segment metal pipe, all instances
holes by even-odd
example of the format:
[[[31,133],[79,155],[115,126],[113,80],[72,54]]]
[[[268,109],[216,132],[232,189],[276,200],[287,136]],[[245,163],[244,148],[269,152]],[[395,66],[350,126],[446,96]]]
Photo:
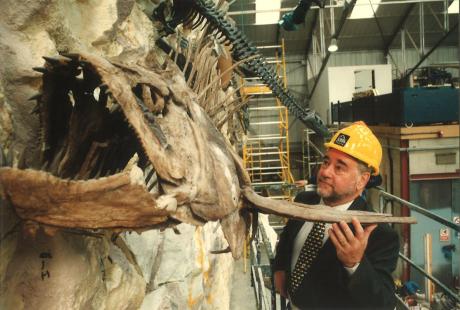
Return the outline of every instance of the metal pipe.
[[[324,9],[321,9],[319,12],[320,33],[320,45],[321,59],[324,59],[326,54],[325,44],[325,40],[324,21]]]
[[[406,31],[408,32],[406,32],[407,36],[412,44],[415,50],[417,50],[420,54],[420,50],[415,42],[415,41],[410,33],[411,32]]]
[[[398,150],[403,152],[408,151],[406,152],[421,151],[437,150],[452,149],[457,149],[458,147],[458,145],[450,145],[434,147],[425,147],[421,148],[411,147],[404,148],[391,146],[386,145],[382,145],[383,148]]]
[[[258,49],[268,49],[279,48],[282,46],[280,45],[267,45],[265,46],[257,46]]]
[[[401,176],[400,181],[401,197],[407,201],[410,199],[409,182],[409,156],[408,152],[400,152],[400,166]],[[408,224],[404,224],[402,227],[403,252],[406,256],[410,256],[410,228]],[[403,277],[406,282],[410,279],[410,269],[406,263],[403,267]],[[401,216],[410,216],[410,211],[408,207],[403,206],[401,212]],[[408,146],[408,140],[400,140],[400,146],[404,148]]]
[[[444,21],[444,31],[448,31],[449,27],[449,18],[448,9],[450,5],[450,1],[448,0],[444,0],[444,9],[443,13]]]
[[[426,209],[419,206],[406,200],[391,194],[383,190],[383,188],[379,187],[378,188],[380,191],[380,195],[382,195],[393,200],[397,201],[402,204],[406,206],[410,209],[415,211],[439,223],[449,227],[450,228],[458,232],[460,232],[460,225],[454,223],[454,222],[447,220],[442,217],[438,216],[438,215],[427,210]]]
[[[424,56],[425,52],[425,33],[424,10],[424,5],[425,4],[421,3],[419,5],[419,28],[420,26],[419,34],[420,40],[419,38],[420,48],[420,53],[422,57]]]
[[[334,37],[335,35],[335,16],[334,7],[330,7],[330,12],[331,26],[331,37]],[[330,0],[331,5],[333,2],[333,0]]]
[[[411,309],[406,305],[406,303],[400,298],[402,297],[399,297],[396,293],[395,295],[398,302],[399,300],[399,303],[405,308],[403,309],[409,310]]]
[[[425,270],[420,267],[411,260],[406,256],[401,253],[399,253],[399,257],[400,257],[414,268],[420,272],[426,277],[428,278],[435,283],[440,287],[449,295],[455,299],[459,302],[460,302],[460,296],[452,291],[446,286],[442,283],[436,278],[426,273]]]
[[[426,272],[431,276],[432,274],[432,238],[431,234],[428,233],[424,235],[424,267]],[[427,278],[425,280],[425,300],[429,303],[431,304],[433,297],[433,285],[430,280]]]
[[[432,16],[435,20],[436,21],[440,28],[440,29],[445,30],[443,25],[434,11],[431,5],[429,4],[427,5],[430,12]]]
[[[401,51],[402,63],[403,69],[402,67],[402,72],[406,72],[407,67],[406,52],[406,31],[404,27],[401,30]]]

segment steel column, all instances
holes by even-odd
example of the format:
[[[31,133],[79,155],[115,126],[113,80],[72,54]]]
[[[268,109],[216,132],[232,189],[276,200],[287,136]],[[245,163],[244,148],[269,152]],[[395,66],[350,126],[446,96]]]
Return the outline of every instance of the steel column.
[[[325,48],[325,40],[324,21],[324,9],[320,9],[319,14],[320,32],[320,45],[321,59],[324,59],[326,55]]]
[[[356,3],[356,0],[351,0],[351,1],[348,6],[344,6],[344,9],[341,15],[341,16],[338,28],[336,34],[336,38],[338,39],[349,14],[353,9]],[[317,86],[322,73],[326,67],[331,53],[327,50],[326,57],[322,60],[322,65],[316,78],[312,89],[308,97],[310,100]]]
[[[409,155],[407,151],[403,151],[405,152],[400,152],[400,168],[401,172],[400,187],[400,191],[401,198],[407,201],[411,200],[410,199],[409,182]],[[402,239],[403,253],[406,257],[410,257],[410,228],[408,224],[402,224]],[[408,265],[404,263],[403,268],[403,281],[408,281],[410,278],[410,269]],[[403,205],[402,210],[401,216],[410,216],[410,211],[407,206]],[[400,140],[400,148],[408,148],[408,140]]]
[[[334,37],[335,35],[335,16],[334,7],[330,6],[330,16],[331,22],[330,29],[331,37]],[[334,0],[330,0],[331,5],[332,5],[333,1]]]
[[[422,58],[425,54],[425,37],[424,9],[424,5],[425,4],[421,3],[419,5],[419,35],[420,54]]]
[[[449,18],[448,9],[450,5],[451,1],[447,0],[444,0],[444,9],[443,13],[444,21],[444,31],[448,31],[449,27]]]
[[[402,66],[402,70],[403,74],[405,73],[407,69],[406,50],[406,31],[404,27],[401,30],[401,48]]]

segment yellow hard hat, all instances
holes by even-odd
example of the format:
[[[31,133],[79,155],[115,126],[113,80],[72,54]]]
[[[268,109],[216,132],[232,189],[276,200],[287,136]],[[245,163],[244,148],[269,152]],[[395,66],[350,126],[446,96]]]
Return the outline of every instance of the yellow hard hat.
[[[333,148],[349,155],[365,163],[373,169],[373,175],[379,175],[379,168],[382,157],[382,148],[380,142],[363,121],[358,121],[338,131],[329,142],[324,144],[328,148]]]

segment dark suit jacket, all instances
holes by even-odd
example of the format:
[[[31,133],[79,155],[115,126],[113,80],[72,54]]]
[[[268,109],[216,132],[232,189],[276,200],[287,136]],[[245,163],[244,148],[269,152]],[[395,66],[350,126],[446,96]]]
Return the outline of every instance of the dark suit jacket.
[[[394,309],[396,303],[394,283],[391,274],[395,270],[398,257],[399,241],[397,233],[386,224],[381,224],[371,233],[364,257],[356,271],[350,277],[337,257],[335,248],[332,242],[328,239],[316,258],[310,270],[304,277],[300,286],[292,298],[293,303],[298,307],[304,309]],[[289,279],[293,242],[304,222],[296,220],[290,220],[281,234],[276,250],[276,256],[274,262],[274,271],[285,270]],[[317,195],[304,192],[296,196],[296,201],[311,204],[318,204],[320,199]],[[354,210],[373,211],[362,198],[357,198],[348,210]]]

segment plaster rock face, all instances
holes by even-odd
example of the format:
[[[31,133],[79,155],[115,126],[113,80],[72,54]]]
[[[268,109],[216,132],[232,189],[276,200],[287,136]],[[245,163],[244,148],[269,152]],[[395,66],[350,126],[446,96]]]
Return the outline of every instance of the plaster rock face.
[[[219,224],[215,222],[210,222],[201,228],[185,224],[178,225],[176,232],[170,229],[163,232],[145,233],[138,237],[128,235],[126,239],[134,253],[145,252],[150,253],[151,260],[148,255],[136,256],[143,257],[143,261],[139,263],[144,274],[150,270],[150,279],[147,285],[146,296],[142,305],[142,309],[229,309],[231,281],[233,271],[233,260],[230,253],[222,254],[211,254],[210,251],[223,249],[227,246]],[[149,250],[142,246],[143,242],[138,239],[144,239],[144,245],[149,247]]]
[[[177,225],[178,234],[171,229],[146,231],[141,234],[134,233],[123,233],[117,238],[105,232],[90,236],[78,231],[61,231],[44,233],[42,229],[33,226],[29,233],[24,233],[26,225],[20,222],[8,204],[0,200],[1,221],[0,266],[0,309],[208,309],[228,309],[233,265],[231,254],[211,254],[210,250],[220,250],[228,247],[218,222],[211,222],[200,228],[185,224]],[[33,167],[39,153],[38,136],[38,116],[32,113],[35,104],[27,99],[39,91],[41,83],[41,75],[31,69],[43,65],[42,56],[52,56],[62,52],[90,52],[106,57],[115,57],[128,54],[132,57],[162,61],[165,56],[157,52],[154,43],[158,36],[157,31],[144,11],[151,11],[162,1],[106,0],[47,0],[23,1],[1,0],[0,5],[2,16],[0,24],[0,141],[2,149],[11,153],[15,163]]]
[[[119,249],[108,243],[104,238],[82,237],[66,233],[59,233],[52,237],[39,233],[34,239],[26,239],[18,237],[14,253],[10,260],[6,270],[1,288],[0,309],[125,309],[127,305],[140,305],[144,297],[145,281],[136,271]]]

